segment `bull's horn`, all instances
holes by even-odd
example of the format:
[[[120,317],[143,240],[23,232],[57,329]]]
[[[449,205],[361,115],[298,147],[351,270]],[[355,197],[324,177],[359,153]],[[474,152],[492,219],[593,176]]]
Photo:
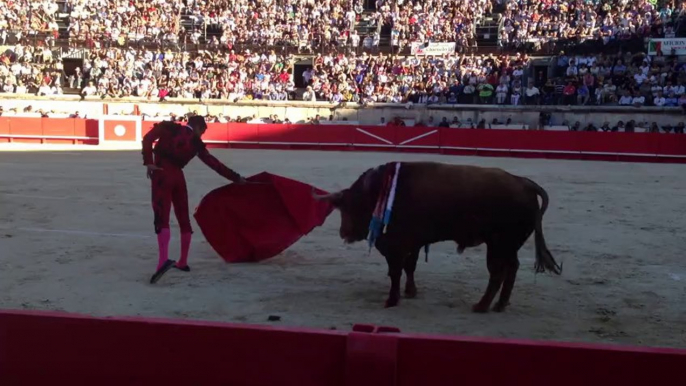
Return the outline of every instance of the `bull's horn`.
[[[321,195],[320,195],[316,193],[314,188],[312,188],[312,195],[314,199],[319,201],[328,200],[332,200],[339,197],[340,196],[340,192]]]

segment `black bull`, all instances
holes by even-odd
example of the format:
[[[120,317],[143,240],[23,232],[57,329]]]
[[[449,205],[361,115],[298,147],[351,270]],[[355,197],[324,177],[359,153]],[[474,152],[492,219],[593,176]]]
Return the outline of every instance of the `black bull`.
[[[487,247],[487,266],[490,276],[485,295],[471,308],[476,312],[487,312],[501,287],[500,297],[492,310],[502,312],[509,303],[519,266],[518,251],[535,230],[535,272],[551,271],[559,275],[562,270],[546,246],[542,231],[542,218],[547,208],[549,199],[545,190],[530,179],[513,175],[500,169],[426,162],[402,162],[400,168],[391,218],[386,233],[379,235],[374,247],[386,258],[392,286],[385,307],[397,306],[400,298],[400,280],[404,269],[406,277],[405,295],[410,298],[416,296],[417,291],[414,279],[414,273],[421,248],[426,245],[444,241],[456,241],[459,254],[466,248],[486,243]],[[350,188],[324,196],[315,196],[321,200],[327,200],[341,212],[340,237],[348,243],[366,240],[371,219],[387,168],[395,168],[394,162],[367,171],[356,180]],[[539,209],[538,195],[543,199]]]

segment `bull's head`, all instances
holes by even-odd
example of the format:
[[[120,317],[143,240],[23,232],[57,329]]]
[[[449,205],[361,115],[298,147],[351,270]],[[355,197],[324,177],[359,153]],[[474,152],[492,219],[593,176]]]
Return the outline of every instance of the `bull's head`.
[[[365,240],[367,236],[372,215],[381,187],[381,168],[367,170],[351,187],[334,193],[323,195],[317,195],[313,193],[314,199],[328,202],[341,213],[341,225],[339,231],[340,236],[346,243],[350,243]]]

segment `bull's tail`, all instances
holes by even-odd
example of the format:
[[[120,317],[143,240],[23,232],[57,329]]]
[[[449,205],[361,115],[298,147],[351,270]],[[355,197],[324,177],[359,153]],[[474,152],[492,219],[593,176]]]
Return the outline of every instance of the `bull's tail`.
[[[542,273],[546,271],[550,271],[558,275],[562,274],[562,264],[558,265],[548,248],[545,241],[542,229],[542,219],[544,214],[548,207],[549,199],[547,192],[539,185],[533,181],[525,177],[525,179],[542,199],[541,206],[536,215],[535,226],[535,251],[536,255],[535,264],[535,273]]]

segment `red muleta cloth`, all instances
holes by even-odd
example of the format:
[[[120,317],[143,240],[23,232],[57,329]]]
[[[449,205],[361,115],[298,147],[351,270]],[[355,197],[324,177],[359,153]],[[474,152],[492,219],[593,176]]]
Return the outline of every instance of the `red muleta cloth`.
[[[264,172],[245,179],[250,183],[244,184],[230,184],[213,190],[204,197],[196,209],[194,216],[201,230],[208,242],[225,261],[232,263],[261,261],[278,255],[316,227],[321,226],[334,209],[328,202],[315,200],[312,196],[313,186],[304,183],[269,173]],[[316,194],[327,194],[323,190],[315,189]]]

